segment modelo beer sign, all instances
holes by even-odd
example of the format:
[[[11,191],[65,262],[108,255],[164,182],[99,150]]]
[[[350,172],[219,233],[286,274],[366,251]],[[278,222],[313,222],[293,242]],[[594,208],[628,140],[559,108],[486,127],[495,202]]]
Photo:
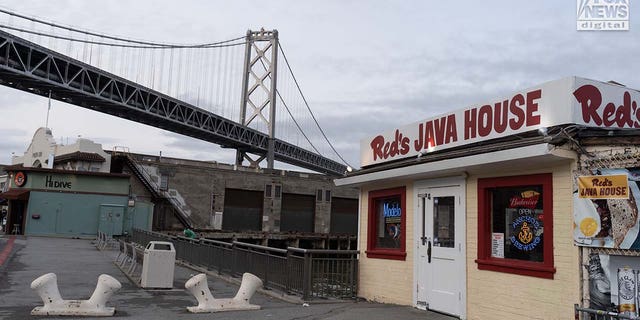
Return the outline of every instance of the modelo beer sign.
[[[400,199],[395,198],[383,201],[383,211],[384,223],[387,234],[394,239],[398,239],[400,235],[401,231],[401,225],[402,209],[400,205]]]
[[[385,218],[394,217],[401,217],[402,213],[399,202],[395,202],[391,203],[387,202],[383,202],[383,215]]]
[[[640,128],[640,110],[637,105],[640,101],[640,92],[622,86],[594,81],[576,77],[571,77],[550,82],[501,98],[405,126],[361,141],[361,165],[366,166],[415,156],[426,153],[521,133],[555,125],[574,124],[592,127],[617,128]]]

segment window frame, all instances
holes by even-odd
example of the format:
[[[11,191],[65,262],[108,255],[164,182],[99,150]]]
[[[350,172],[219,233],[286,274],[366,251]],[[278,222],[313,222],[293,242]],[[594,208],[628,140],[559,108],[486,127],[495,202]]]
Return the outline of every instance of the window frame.
[[[169,178],[167,175],[161,174],[160,176],[160,180],[158,188],[158,190],[163,191],[168,191],[168,182]]]
[[[275,199],[281,199],[282,195],[282,185],[278,183],[275,183],[273,189],[274,192],[273,197]]]
[[[553,247],[553,190],[551,173],[489,178],[479,178],[477,184],[478,210],[478,242],[476,263],[479,270],[487,270],[535,277],[553,279],[555,273]],[[544,218],[543,246],[543,262],[534,262],[515,259],[491,257],[491,190],[497,188],[526,186],[529,185],[542,185],[542,194]]]
[[[265,184],[264,197],[267,198],[273,198],[273,184]]]
[[[401,187],[370,191],[368,194],[368,205],[367,242],[367,250],[364,252],[367,254],[367,258],[372,258],[398,260],[406,260],[406,218],[407,214],[406,197],[406,187]],[[400,205],[403,211],[401,217],[401,221],[400,248],[378,248],[376,245],[378,218],[377,211],[375,205],[376,201],[382,198],[396,197],[400,196]]]

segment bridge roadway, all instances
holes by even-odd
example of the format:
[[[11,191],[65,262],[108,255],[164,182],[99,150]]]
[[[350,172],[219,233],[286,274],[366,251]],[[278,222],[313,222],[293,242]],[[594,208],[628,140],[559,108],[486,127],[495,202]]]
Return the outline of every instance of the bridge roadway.
[[[225,118],[120,77],[33,43],[4,31],[0,31],[0,84],[42,96],[48,96],[50,91],[52,98],[57,100],[192,137],[249,153],[260,155],[267,154],[270,139],[268,135]],[[274,156],[276,160],[319,172],[334,175],[344,175],[347,166],[279,139],[274,139]]]
[[[31,281],[43,274],[53,272],[57,274],[59,288],[63,299],[87,299],[94,290],[98,276],[103,273],[109,274],[121,282],[122,287],[110,300],[107,305],[117,308],[114,319],[289,319],[326,319],[341,320],[354,319],[383,320],[394,319],[449,320],[454,319],[440,314],[422,311],[410,307],[366,302],[310,302],[310,306],[305,307],[300,303],[285,302],[272,296],[257,293],[250,302],[261,305],[262,309],[257,311],[242,311],[211,314],[190,314],[185,307],[196,305],[196,300],[183,289],[186,281],[195,271],[182,267],[176,266],[173,290],[164,291],[146,291],[135,286],[112,262],[116,251],[98,251],[89,240],[19,236],[12,245],[11,253],[6,261],[0,265],[0,319],[43,319],[29,315],[34,306],[42,305],[42,301],[30,288]],[[223,298],[232,297],[238,291],[238,286],[209,275],[208,280],[213,296]],[[12,237],[0,235],[0,251],[7,247]],[[94,319],[106,319],[102,317]]]

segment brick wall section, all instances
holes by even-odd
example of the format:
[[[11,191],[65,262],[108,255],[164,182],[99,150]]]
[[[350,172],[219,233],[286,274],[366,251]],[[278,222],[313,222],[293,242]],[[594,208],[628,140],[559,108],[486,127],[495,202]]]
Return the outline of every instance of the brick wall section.
[[[467,181],[467,305],[468,319],[569,319],[573,317],[573,304],[579,302],[579,288],[580,284],[579,273],[579,259],[578,248],[573,245],[572,181],[571,164],[566,164],[553,167],[545,170],[509,172],[500,173],[499,176],[517,175],[552,172],[553,177],[554,263],[556,270],[553,280],[489,271],[478,270],[475,261],[477,254],[477,179],[485,176],[470,176]],[[498,176],[494,173],[491,177]]]
[[[413,186],[412,182],[396,183],[364,187],[361,193],[360,224],[359,249],[361,253],[359,267],[359,288],[358,295],[372,301],[408,305],[412,305],[413,295],[413,245],[414,241],[413,226]],[[406,260],[375,259],[366,257],[368,229],[368,191],[406,186],[406,224],[405,228],[406,236]]]
[[[472,175],[467,178],[466,195],[467,215],[466,219],[467,267],[467,319],[569,319],[573,317],[573,304],[579,302],[579,261],[578,248],[573,245],[572,163],[567,162],[553,167],[534,170],[493,172],[489,175]],[[554,254],[554,265],[556,269],[553,280],[491,271],[479,271],[475,262],[477,255],[477,178],[546,173],[553,174]],[[385,184],[368,185],[361,190],[359,248],[361,252],[360,261],[359,296],[374,301],[407,305],[413,305],[414,278],[414,203],[413,184],[410,180]],[[407,186],[407,211],[406,242],[407,256],[405,261],[367,258],[364,252],[367,248],[368,222],[368,191],[390,188]]]

